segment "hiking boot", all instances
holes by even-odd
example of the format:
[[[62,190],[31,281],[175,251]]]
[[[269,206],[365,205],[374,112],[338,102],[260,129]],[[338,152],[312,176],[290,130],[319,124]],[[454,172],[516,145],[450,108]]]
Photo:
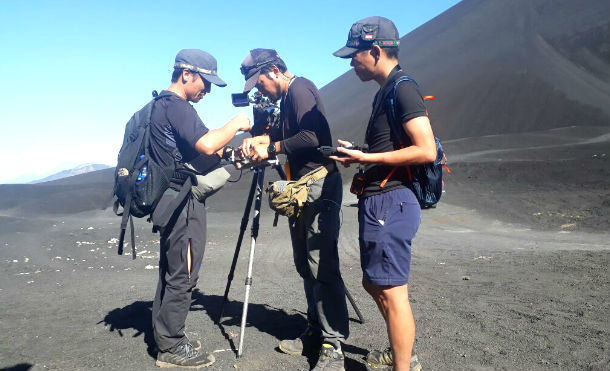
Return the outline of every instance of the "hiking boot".
[[[368,366],[374,369],[378,369],[388,367],[393,365],[393,354],[390,347],[382,351],[374,350],[368,353],[366,361]],[[421,371],[422,367],[418,360],[417,355],[412,355],[410,362],[410,371]]]
[[[345,359],[343,354],[341,350],[336,350],[334,346],[327,343],[323,343],[320,351],[320,355],[316,365],[311,371],[345,371],[344,363]]]
[[[215,359],[213,355],[208,353],[196,351],[191,343],[187,343],[172,350],[164,352],[158,352],[156,364],[159,367],[179,367],[196,369],[206,367],[214,363]]]
[[[284,340],[280,341],[279,346],[280,351],[287,354],[294,355],[302,355],[316,352],[320,349],[321,343],[321,337],[319,331],[314,330],[312,327],[308,326],[306,329],[298,338],[289,340]]]

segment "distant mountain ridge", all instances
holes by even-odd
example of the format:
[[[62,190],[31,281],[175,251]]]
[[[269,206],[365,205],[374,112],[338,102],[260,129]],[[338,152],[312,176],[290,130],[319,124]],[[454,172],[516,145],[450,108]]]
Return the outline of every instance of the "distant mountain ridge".
[[[83,174],[94,171],[106,169],[111,167],[111,166],[103,164],[86,163],[88,164],[82,164],[70,169],[64,170],[41,179],[29,182],[30,184],[34,184],[52,181],[77,175]]]

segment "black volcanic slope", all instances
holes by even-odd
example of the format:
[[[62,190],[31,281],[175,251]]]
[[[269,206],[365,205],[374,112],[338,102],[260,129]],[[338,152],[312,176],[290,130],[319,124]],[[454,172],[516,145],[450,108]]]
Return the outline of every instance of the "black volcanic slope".
[[[39,184],[14,184],[0,185],[0,214],[23,215],[70,214],[96,209],[101,209],[110,205],[112,193],[114,168],[110,168]]]
[[[460,146],[461,142],[449,143],[450,139],[531,132],[576,125],[585,132],[587,127],[602,127],[602,132],[608,133],[610,110],[610,3],[606,0],[590,0],[585,3],[571,0],[525,0],[499,1],[465,0],[402,38],[401,43],[401,65],[419,82],[424,94],[433,94],[438,98],[429,104],[435,133],[449,145],[450,156],[468,153],[473,145],[487,145],[483,142]],[[113,168],[36,185],[0,185],[0,215],[24,215],[67,214],[102,208],[109,205]],[[375,82],[361,83],[351,70],[321,89],[334,137],[362,141],[372,98],[378,87]],[[248,173],[243,181],[228,186],[210,204],[246,194],[251,177]],[[563,174],[552,179],[568,184],[588,176],[597,168],[584,160],[567,169],[580,168],[584,174]],[[601,147],[588,148],[586,153],[575,157],[562,152],[564,147],[557,149],[557,158],[601,159],[609,153]],[[510,136],[504,136],[492,149],[516,148],[519,144],[506,142]],[[226,207],[241,210],[243,205],[240,199],[239,205]],[[539,171],[552,171],[553,166],[546,166]],[[337,40],[338,46],[345,40]],[[341,25],[347,30],[350,25]]]
[[[465,0],[402,38],[400,56],[401,66],[419,82],[423,93],[435,95],[437,99],[429,104],[435,132],[442,140],[492,134],[513,133],[576,125],[605,126],[610,125],[610,27],[610,4],[607,0],[573,1],[526,0],[502,1]],[[362,84],[351,70],[321,89],[334,136],[358,140],[362,139],[373,95],[379,86],[373,82]]]

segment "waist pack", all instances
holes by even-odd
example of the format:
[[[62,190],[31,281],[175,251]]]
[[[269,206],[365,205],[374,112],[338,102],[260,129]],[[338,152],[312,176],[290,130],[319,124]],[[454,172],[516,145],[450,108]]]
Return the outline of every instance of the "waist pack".
[[[325,166],[321,166],[304,175],[299,179],[295,181],[278,181],[270,183],[266,191],[269,197],[269,204],[270,208],[279,214],[291,218],[298,218],[301,214],[303,208],[307,201],[309,192],[309,187],[315,182],[327,176],[328,170]]]

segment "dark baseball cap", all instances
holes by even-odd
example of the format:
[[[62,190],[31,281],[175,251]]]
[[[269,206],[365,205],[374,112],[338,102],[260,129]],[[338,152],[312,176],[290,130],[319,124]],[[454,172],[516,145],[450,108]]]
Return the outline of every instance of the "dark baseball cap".
[[[378,45],[381,47],[399,47],[400,40],[397,28],[392,21],[386,18],[378,16],[373,16],[358,21],[352,25],[348,35],[347,45],[333,53],[333,55],[342,58],[351,58],[354,53],[363,50],[369,49],[374,45]]]
[[[272,65],[278,62],[284,63],[275,50],[271,49],[264,49],[258,48],[250,51],[243,61],[240,68],[241,73],[243,74],[246,81],[244,92],[248,92],[253,89],[257,82],[262,68],[266,66]]]
[[[225,87],[227,84],[217,75],[217,61],[212,55],[202,50],[196,49],[183,49],[178,52],[175,59],[174,68],[182,68],[199,73],[202,78],[220,87]]]

